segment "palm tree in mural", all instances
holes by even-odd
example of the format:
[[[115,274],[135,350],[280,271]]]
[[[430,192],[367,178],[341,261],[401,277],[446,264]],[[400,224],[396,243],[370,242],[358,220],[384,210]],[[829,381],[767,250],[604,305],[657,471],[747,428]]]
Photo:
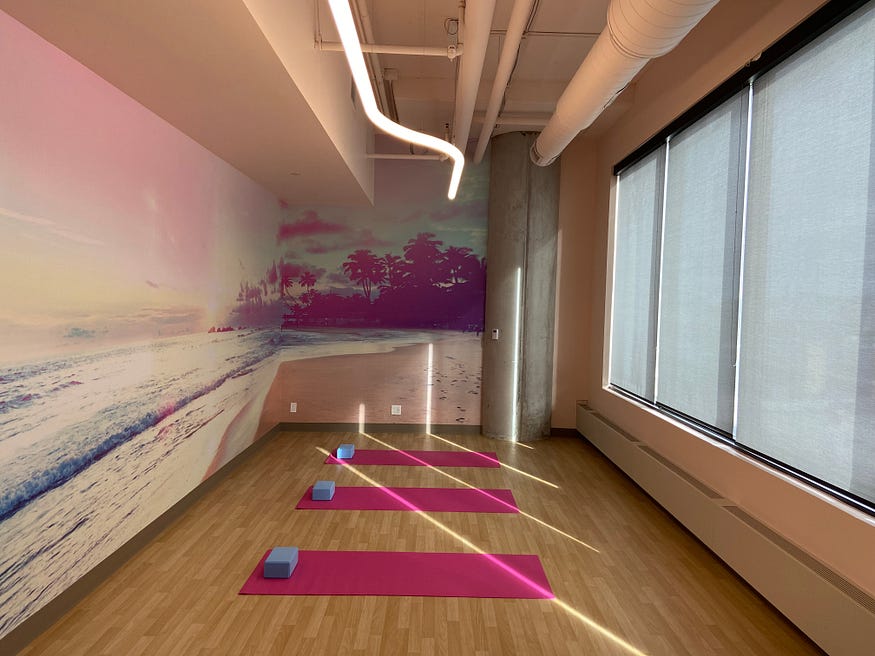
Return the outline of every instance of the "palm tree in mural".
[[[420,233],[414,238],[409,240],[403,248],[408,270],[413,280],[413,285],[431,285],[444,279],[439,270],[444,255],[440,249],[444,242],[435,239],[435,233]]]
[[[455,285],[464,281],[471,280],[479,269],[480,265],[479,259],[470,248],[450,246],[446,250],[444,254],[444,260],[445,266],[450,282]]]
[[[312,290],[315,285],[317,280],[314,274],[309,271],[305,271],[301,273],[298,283],[308,291]]]
[[[285,275],[281,277],[280,288],[280,293],[281,297],[285,297],[287,295],[287,291],[292,289],[295,283],[295,279],[291,276]]]
[[[279,278],[279,274],[276,262],[273,262],[269,269],[267,271],[263,280],[265,281],[270,288],[282,296],[282,291]]]
[[[372,285],[381,283],[386,276],[383,260],[375,255],[371,250],[359,249],[348,256],[342,267],[344,272],[350,280],[361,285],[365,297],[370,303]]]
[[[263,306],[264,302],[262,286],[258,283],[254,284],[245,281],[241,283],[237,298],[238,303],[246,306],[253,307]]]
[[[276,265],[276,273],[268,272],[268,276],[275,279],[277,288],[281,299],[285,299],[287,295],[286,291],[291,289],[295,283],[294,279],[288,266],[281,257]]]
[[[405,271],[403,258],[389,253],[388,253],[381,259],[385,270],[385,287],[396,289],[403,285]]]

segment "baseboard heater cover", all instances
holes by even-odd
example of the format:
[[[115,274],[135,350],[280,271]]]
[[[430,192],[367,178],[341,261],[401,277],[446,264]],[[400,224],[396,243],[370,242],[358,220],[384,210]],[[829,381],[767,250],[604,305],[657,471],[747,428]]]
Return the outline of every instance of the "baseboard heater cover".
[[[864,591],[810,555],[644,443],[583,404],[577,406],[577,427],[578,431],[785,616],[829,654],[871,656],[875,638],[875,599]]]

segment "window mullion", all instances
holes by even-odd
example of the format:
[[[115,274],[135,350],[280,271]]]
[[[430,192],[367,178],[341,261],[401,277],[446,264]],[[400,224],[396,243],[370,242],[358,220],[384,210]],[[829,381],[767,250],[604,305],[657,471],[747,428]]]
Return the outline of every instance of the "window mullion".
[[[654,403],[658,402],[659,370],[660,324],[662,300],[663,263],[665,228],[666,204],[668,185],[668,178],[671,137],[667,137],[665,144],[665,150],[663,179],[659,217],[656,223],[659,244],[656,281],[655,280],[657,290],[654,320],[656,324],[656,336],[654,348],[654,386],[653,395]]]
[[[733,399],[733,417],[731,431],[733,440],[737,439],[737,432],[739,401],[740,363],[742,327],[742,303],[744,283],[744,270],[747,234],[750,158],[751,148],[754,84],[752,80],[748,85],[744,157],[741,230],[741,241],[739,249],[739,267],[737,301],[736,334],[735,365],[735,381]]]

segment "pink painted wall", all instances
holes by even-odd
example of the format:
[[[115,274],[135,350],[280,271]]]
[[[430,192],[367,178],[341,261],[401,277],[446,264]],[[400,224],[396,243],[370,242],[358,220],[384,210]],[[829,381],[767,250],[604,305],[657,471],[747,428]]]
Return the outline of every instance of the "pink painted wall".
[[[573,428],[575,424],[575,402],[589,399],[587,371],[589,367],[591,345],[593,290],[587,281],[594,263],[593,227],[596,223],[595,212],[596,143],[591,139],[578,138],[569,145],[562,157],[560,175],[559,229],[557,251],[556,328],[554,348],[554,395],[551,424],[555,428]]]

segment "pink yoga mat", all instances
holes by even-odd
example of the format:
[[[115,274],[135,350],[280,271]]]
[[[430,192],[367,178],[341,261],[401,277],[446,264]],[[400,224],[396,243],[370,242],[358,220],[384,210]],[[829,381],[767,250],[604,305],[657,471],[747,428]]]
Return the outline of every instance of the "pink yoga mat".
[[[403,450],[388,449],[382,450],[355,449],[353,458],[340,460],[335,457],[336,451],[325,460],[325,464],[382,465],[430,466],[441,467],[489,467],[496,468],[500,466],[495,452],[441,451]]]
[[[265,554],[238,594],[285,595],[350,595],[462,597],[548,599],[555,598],[537,555],[530,555],[347,551],[299,551],[299,561],[290,579],[264,579],[263,572]]]
[[[313,501],[311,486],[297,504],[296,509],[345,510],[417,510],[438,512],[519,513],[512,491],[507,489],[432,488],[378,487],[336,487],[333,499],[329,501]]]

